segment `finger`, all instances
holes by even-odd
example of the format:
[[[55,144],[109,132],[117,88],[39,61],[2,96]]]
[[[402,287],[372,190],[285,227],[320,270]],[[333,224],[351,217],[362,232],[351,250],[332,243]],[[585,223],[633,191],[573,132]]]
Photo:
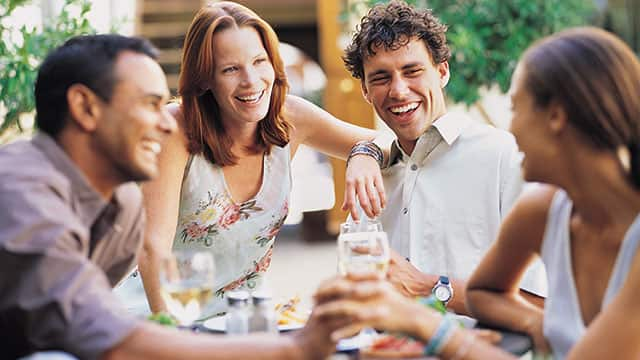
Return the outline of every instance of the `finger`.
[[[314,301],[317,305],[337,298],[347,296],[351,291],[352,285],[347,279],[343,278],[335,278],[330,280],[326,281],[318,288],[313,296]]]
[[[344,327],[334,331],[331,335],[331,339],[334,343],[342,339],[352,337],[357,335],[365,326],[361,324],[356,323],[354,324],[350,324]]]
[[[370,201],[371,206],[373,215],[374,217],[379,215],[381,211],[381,209],[376,189],[373,182],[366,182],[366,186],[365,186],[368,198]]]
[[[345,183],[345,188],[344,199],[342,207],[342,211],[349,210],[351,215],[351,216],[354,221],[359,221],[359,216],[356,205],[356,193],[355,186],[352,180]]]
[[[496,344],[500,342],[502,338],[502,334],[496,331],[487,329],[472,329],[472,330],[479,339],[483,340],[492,344]]]
[[[357,273],[351,273],[347,274],[347,279],[348,279],[352,281],[359,281],[374,280],[378,280],[379,278],[376,272],[359,272]]]
[[[374,217],[369,200],[367,193],[367,190],[364,181],[360,181],[359,180],[356,186],[357,188],[357,196],[361,206],[365,213],[368,217],[372,218]]]
[[[383,210],[386,206],[386,194],[385,192],[384,183],[382,178],[379,173],[374,179],[374,185],[378,193],[378,197],[380,204],[380,205]]]

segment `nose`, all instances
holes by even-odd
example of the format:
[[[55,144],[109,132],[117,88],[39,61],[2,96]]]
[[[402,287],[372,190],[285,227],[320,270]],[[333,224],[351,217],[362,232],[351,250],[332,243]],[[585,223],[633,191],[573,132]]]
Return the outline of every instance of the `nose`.
[[[256,68],[252,66],[247,66],[244,71],[243,74],[243,84],[249,86],[255,83],[259,78],[259,74]]]
[[[389,92],[389,97],[396,99],[403,99],[408,93],[408,87],[406,81],[401,77],[393,77],[391,81]]]
[[[158,126],[163,132],[167,134],[171,134],[177,131],[177,122],[173,115],[163,106],[160,115],[160,121],[158,122]]]

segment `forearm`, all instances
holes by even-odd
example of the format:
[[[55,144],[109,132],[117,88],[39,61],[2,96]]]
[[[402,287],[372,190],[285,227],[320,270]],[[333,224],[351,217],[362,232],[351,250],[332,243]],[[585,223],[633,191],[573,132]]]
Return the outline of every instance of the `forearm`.
[[[141,251],[138,262],[138,267],[149,306],[152,312],[155,313],[166,311],[166,305],[162,299],[160,290],[161,290],[159,277],[160,255],[156,249],[151,249],[145,244]]]
[[[414,272],[409,278],[401,282],[401,287],[404,288],[404,293],[410,296],[430,296],[434,287],[438,280],[439,276]],[[453,297],[447,305],[447,308],[461,315],[468,315],[469,313],[466,307],[466,281],[459,279],[453,279],[451,282],[453,289]]]
[[[467,299],[467,307],[471,315],[481,322],[520,332],[526,333],[532,336],[539,335],[537,332],[541,332],[541,326],[543,314],[543,309],[526,300],[520,293],[510,293],[496,292],[485,289],[467,289],[466,297]],[[535,297],[535,295],[527,294],[530,296]]]
[[[513,356],[490,344],[476,337],[476,335],[470,331],[459,327],[453,334],[443,347],[441,352],[437,357],[441,359],[465,359],[469,360],[478,359],[515,359]],[[434,320],[434,314],[423,310],[418,310],[414,327],[413,335],[424,342],[429,343],[442,319],[438,314],[439,320]]]
[[[272,336],[264,335],[237,337],[218,336],[205,334],[197,334],[165,328],[151,324],[143,324],[115,348],[105,354],[104,359],[132,359],[151,358],[155,360],[170,359],[227,359],[231,360],[242,359],[307,359],[306,355],[297,344],[294,337],[288,336]]]

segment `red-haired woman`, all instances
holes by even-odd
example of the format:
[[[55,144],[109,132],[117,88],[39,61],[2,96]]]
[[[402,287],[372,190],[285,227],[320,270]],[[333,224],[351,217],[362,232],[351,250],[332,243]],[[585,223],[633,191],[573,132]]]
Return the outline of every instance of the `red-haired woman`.
[[[291,185],[290,162],[300,144],[308,145],[328,155],[346,159],[356,143],[373,139],[376,133],[339,120],[307,101],[287,94],[288,87],[276,35],[270,26],[250,9],[232,2],[217,2],[204,7],[197,13],[186,35],[179,84],[181,103],[170,105],[170,111],[178,120],[180,130],[161,152],[161,176],[143,186],[148,217],[145,241],[139,262],[139,268],[151,310],[155,312],[165,309],[159,293],[158,259],[172,249],[189,248],[206,249],[214,254],[217,269],[215,287],[216,295],[221,299],[225,292],[238,287],[253,288],[259,284],[261,275],[268,267],[275,237],[283,223],[288,211],[288,199]],[[352,190],[347,193],[353,201],[356,195],[369,215],[377,214],[384,201],[384,196],[378,163],[380,152],[372,145],[364,145],[377,156],[358,156],[350,159],[347,183]],[[205,310],[205,316],[216,314],[225,308],[219,298]]]

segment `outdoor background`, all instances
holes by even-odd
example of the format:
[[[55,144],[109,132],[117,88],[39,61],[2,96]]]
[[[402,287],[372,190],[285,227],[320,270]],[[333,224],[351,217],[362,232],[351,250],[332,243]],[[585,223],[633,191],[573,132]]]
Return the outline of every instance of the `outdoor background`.
[[[466,112],[475,119],[506,129],[510,118],[508,99],[504,96],[512,70],[521,52],[534,40],[567,26],[591,24],[615,31],[639,53],[640,49],[640,0],[410,0],[414,5],[431,7],[449,27],[448,37],[452,50],[451,68],[452,78],[447,90],[451,110]],[[206,2],[197,0],[0,0],[0,144],[31,135],[33,123],[33,82],[38,65],[48,50],[75,34],[97,32],[116,32],[147,37],[162,50],[160,61],[174,92],[180,67],[180,50],[186,29],[196,10]],[[291,83],[291,92],[310,99],[340,118],[366,127],[385,128],[362,98],[359,85],[345,70],[340,59],[343,48],[349,41],[355,25],[371,4],[385,1],[367,0],[243,0],[237,2],[247,5],[272,24],[283,44],[282,51]],[[342,201],[344,162],[329,159],[309,149],[301,149],[294,160],[294,185],[288,223],[277,240],[269,278],[277,298],[284,299],[299,294],[307,305],[310,295],[321,280],[336,273],[335,234],[338,225],[347,215],[338,209]]]

